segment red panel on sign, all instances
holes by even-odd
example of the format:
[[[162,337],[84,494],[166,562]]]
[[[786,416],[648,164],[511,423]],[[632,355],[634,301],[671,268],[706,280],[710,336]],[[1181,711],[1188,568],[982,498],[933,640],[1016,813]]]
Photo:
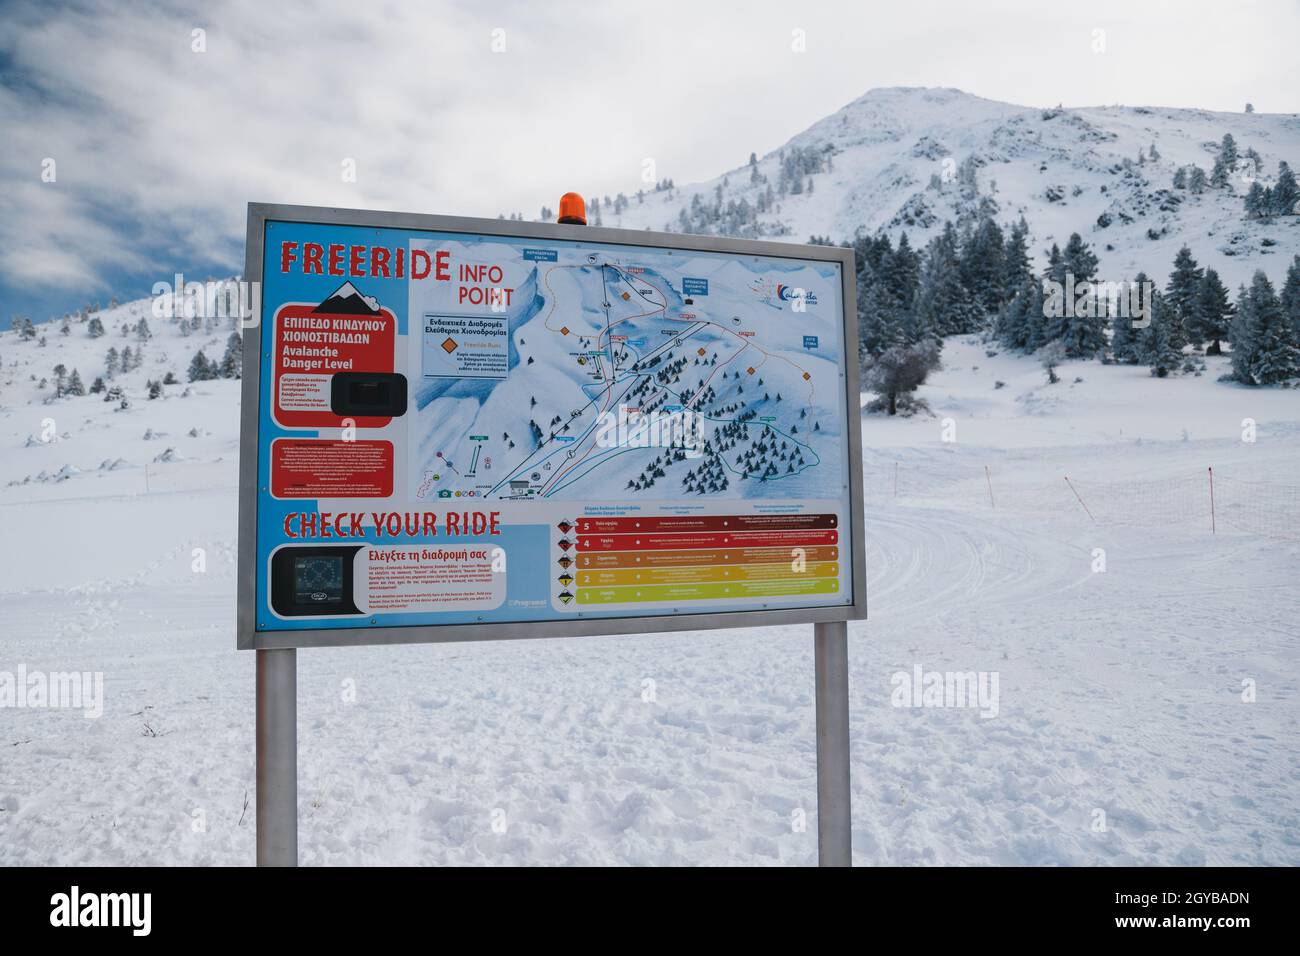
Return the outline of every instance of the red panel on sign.
[[[273,415],[278,424],[288,427],[342,427],[344,419],[330,411],[330,379],[338,372],[392,372],[396,334],[396,318],[388,309],[381,309],[375,314],[320,313],[311,304],[288,304],[278,310],[274,319],[273,391]],[[354,417],[356,427],[381,427],[391,422],[391,417]]]
[[[277,439],[271,445],[271,473],[272,495],[277,498],[352,498],[387,497],[392,495],[394,455],[392,442],[386,441],[352,441],[297,439]]]

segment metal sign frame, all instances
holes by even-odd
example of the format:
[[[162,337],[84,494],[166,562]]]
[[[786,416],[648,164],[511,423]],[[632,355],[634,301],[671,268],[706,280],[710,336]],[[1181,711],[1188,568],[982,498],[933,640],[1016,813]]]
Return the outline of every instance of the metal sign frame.
[[[558,225],[268,204],[249,204],[245,280],[258,282],[252,334],[243,335],[237,647],[256,650],[256,796],[257,864],[293,867],[297,862],[297,790],[296,647],[535,638],[812,623],[814,630],[818,859],[822,866],[851,866],[851,817],[847,621],[866,617],[865,547],[862,484],[861,428],[854,412],[859,408],[854,259],[850,249]],[[835,262],[840,265],[844,319],[844,388],[849,461],[850,554],[853,603],[849,605],[627,617],[574,618],[560,621],[408,626],[256,632],[257,557],[256,553],[263,304],[261,294],[266,224],[272,221],[366,226],[602,244],[662,248]]]
[[[582,226],[321,207],[249,203],[244,281],[255,283],[253,325],[244,332],[239,481],[237,645],[239,649],[285,649],[302,647],[454,642],[603,635],[747,627],[802,623],[821,624],[861,619],[867,616],[862,477],[861,426],[855,414],[860,404],[858,387],[856,289],[853,252],[846,248]],[[639,247],[837,263],[840,267],[844,317],[844,379],[851,539],[849,550],[853,604],[836,606],[680,613],[621,617],[581,617],[548,621],[303,629],[290,631],[257,631],[257,536],[259,416],[265,310],[262,298],[265,233],[268,222],[345,225]]]

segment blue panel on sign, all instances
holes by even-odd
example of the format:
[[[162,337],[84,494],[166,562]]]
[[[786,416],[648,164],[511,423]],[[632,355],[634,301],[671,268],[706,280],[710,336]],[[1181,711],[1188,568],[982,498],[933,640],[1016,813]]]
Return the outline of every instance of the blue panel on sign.
[[[848,434],[858,420],[843,383],[856,343],[846,343],[841,267],[837,261],[557,237],[552,248],[538,248],[536,236],[274,219],[264,223],[261,269],[263,322],[257,329],[257,419],[249,449],[256,462],[252,598],[257,632],[341,631],[419,626],[512,624],[748,611],[826,609],[852,605],[854,540]],[[363,394],[402,386],[408,399],[347,416],[337,400],[345,384]],[[790,336],[789,289],[809,290],[797,319],[802,350]],[[787,572],[790,549],[805,549],[808,568]],[[682,310],[683,300],[710,295],[707,305]]]

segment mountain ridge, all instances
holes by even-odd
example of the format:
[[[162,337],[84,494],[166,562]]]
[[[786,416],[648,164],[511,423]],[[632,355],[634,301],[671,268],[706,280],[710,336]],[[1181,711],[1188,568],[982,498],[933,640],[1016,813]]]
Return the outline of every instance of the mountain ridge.
[[[1193,108],[1105,106],[1043,109],[999,102],[949,88],[893,87],[872,89],[788,139],[782,147],[703,182],[596,200],[588,218],[595,224],[636,229],[707,232],[807,242],[814,235],[840,242],[865,234],[906,232],[918,248],[948,220],[961,224],[986,212],[1002,223],[1027,219],[1036,266],[1042,266],[1046,249],[1077,231],[1097,250],[1103,277],[1118,281],[1142,272],[1165,276],[1180,246],[1188,244],[1201,262],[1210,261],[1232,287],[1247,282],[1257,267],[1278,279],[1300,247],[1300,216],[1277,217],[1270,222],[1245,219],[1244,198],[1250,180],[1235,175],[1225,188],[1209,188],[1199,194],[1172,186],[1177,169],[1197,165],[1209,174],[1224,133],[1231,133],[1240,150],[1254,149],[1263,161],[1258,178],[1265,184],[1276,175],[1279,161],[1300,162],[1300,117],[1294,114],[1226,113]],[[791,155],[826,154],[823,169],[814,162],[795,193],[788,174]],[[747,218],[726,217],[714,228],[694,211],[743,203],[751,210]],[[756,210],[770,185],[773,189],[770,208]]]

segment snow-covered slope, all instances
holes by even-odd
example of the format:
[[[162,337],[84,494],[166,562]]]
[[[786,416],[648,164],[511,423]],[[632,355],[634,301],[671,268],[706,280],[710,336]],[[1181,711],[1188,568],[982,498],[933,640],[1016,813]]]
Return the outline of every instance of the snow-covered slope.
[[[1241,152],[1253,147],[1264,161],[1261,183],[1276,175],[1279,159],[1300,166],[1300,118],[1294,115],[1230,114],[1191,109],[1120,107],[1043,110],[990,101],[952,89],[889,88],[873,90],[796,136],[757,162],[757,180],[751,167],[742,164],[705,183],[637,194],[630,189],[625,209],[601,201],[601,225],[681,231],[680,213],[697,199],[707,206],[736,202],[754,207],[770,185],[774,193],[774,208],[757,214],[749,234],[807,242],[812,234],[840,241],[861,232],[906,230],[918,246],[947,219],[959,222],[973,214],[982,200],[991,200],[1002,223],[1027,218],[1036,255],[1077,231],[1097,249],[1101,277],[1117,281],[1144,270],[1163,281],[1180,246],[1187,243],[1201,262],[1214,266],[1232,289],[1262,267],[1276,283],[1300,245],[1300,217],[1282,217],[1270,223],[1243,220],[1243,197],[1249,184],[1238,178],[1225,190],[1210,189],[1199,195],[1170,186],[1177,167],[1196,164],[1209,174],[1223,134],[1231,132]],[[826,151],[831,168],[803,177],[802,194],[779,195],[782,157],[796,150]],[[1137,162],[1154,145],[1160,159]],[[960,171],[969,162],[975,186]]]
[[[24,341],[16,330],[0,332],[0,439],[6,447],[0,472],[0,487],[59,483],[75,476],[97,480],[100,494],[110,489],[131,493],[146,490],[146,465],[213,463],[238,457],[239,381],[235,379],[188,382],[189,363],[200,349],[210,362],[220,362],[237,323],[232,317],[172,318],[170,296],[159,301],[164,317],[157,316],[153,299],[139,299],[69,320],[65,335],[60,321],[38,324],[36,338]],[[75,372],[88,391],[96,378],[104,379],[105,393],[57,397],[55,366],[64,365],[68,379]],[[137,359],[129,371],[108,372],[109,349],[121,354],[128,348]],[[207,285],[204,292],[211,297],[236,289],[232,279]],[[177,384],[164,384],[156,398],[149,398],[149,381],[162,382],[170,373]],[[116,397],[106,402],[107,389],[119,389],[127,407]],[[148,324],[149,337],[143,340],[136,328],[142,319]],[[91,336],[96,318],[104,331],[100,337]],[[177,315],[187,315],[185,304],[178,304]],[[206,314],[218,312],[209,301]]]
[[[943,368],[923,391],[936,417],[863,419],[870,621],[852,624],[850,669],[854,852],[858,864],[1297,864],[1297,704],[1300,412],[1293,390],[1225,387],[1213,356],[1206,374],[1156,381],[1140,368],[1065,362],[1054,386],[1030,357],[987,353],[976,339],[949,339]],[[172,323],[155,322],[142,369],[125,377],[128,410],[91,396],[48,401],[28,377],[61,362],[91,377],[143,302],[103,314],[109,336],[91,341],[80,326],[42,346],[0,332],[0,514],[7,546],[0,554],[0,670],[103,672],[103,717],[89,721],[72,709],[0,709],[0,864],[248,864],[254,859],[253,658],[234,649],[238,382],[210,380],[144,397],[144,380],[170,368],[182,376],[194,348],[219,349],[228,330],[184,337]],[[479,644],[321,649],[299,655],[301,861],[307,864],[812,864],[816,858],[815,724],[810,628],[783,628]],[[996,716],[968,708],[895,706],[896,677],[918,668],[1000,675]],[[1206,467],[1219,479],[1218,533],[1210,531]],[[45,419],[59,423],[59,442],[38,441]],[[1257,441],[1241,441],[1241,418],[1258,421]],[[1243,681],[1258,687],[1258,703],[1243,699]],[[1093,521],[1062,479],[1069,474]],[[154,461],[169,446],[184,460]]]

